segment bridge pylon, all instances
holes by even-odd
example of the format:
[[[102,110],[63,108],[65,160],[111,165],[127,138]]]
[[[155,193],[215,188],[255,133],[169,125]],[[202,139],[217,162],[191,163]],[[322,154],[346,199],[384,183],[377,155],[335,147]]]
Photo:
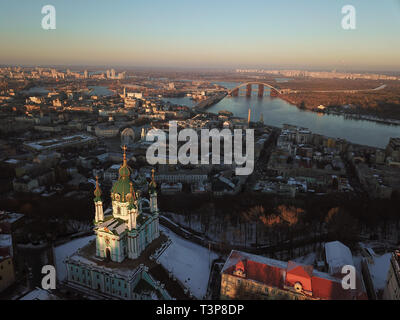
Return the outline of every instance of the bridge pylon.
[[[227,92],[229,93],[228,94],[234,97],[237,97],[240,93],[240,89],[244,87],[246,88],[246,96],[250,98],[252,91],[252,85],[258,85],[258,96],[260,97],[264,96],[265,87],[267,87],[271,89],[271,93],[270,91],[271,96],[278,96],[281,94],[281,90],[265,82],[254,81],[252,82],[242,83],[236,87]]]
[[[246,89],[246,96],[249,97],[251,96],[252,90],[252,86],[251,84],[247,84]]]
[[[259,84],[258,87],[258,97],[263,97],[264,93],[264,86],[263,84]]]

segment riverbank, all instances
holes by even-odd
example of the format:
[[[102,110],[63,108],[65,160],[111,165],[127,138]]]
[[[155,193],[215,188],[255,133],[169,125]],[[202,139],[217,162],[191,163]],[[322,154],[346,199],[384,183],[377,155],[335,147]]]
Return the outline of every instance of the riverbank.
[[[196,111],[204,111],[212,106],[216,104],[225,98],[227,94],[228,93],[224,92],[222,93],[221,93],[211,96],[205,100],[204,100],[200,102],[192,108]]]
[[[310,111],[319,113],[337,115],[338,116],[342,116],[348,119],[361,120],[371,121],[388,125],[392,125],[399,126],[400,124],[400,120],[394,119],[390,119],[380,118],[375,116],[363,114],[349,113],[334,111],[327,109],[329,110],[321,110],[316,108],[311,110]]]
[[[360,120],[370,121],[383,124],[390,125],[396,125],[396,126],[400,125],[400,119],[380,118],[382,117],[374,116],[369,114],[365,114],[349,112],[344,112],[333,110],[329,107],[317,108],[319,107],[310,108],[305,106],[304,103],[299,103],[288,97],[289,96],[281,95],[277,98],[279,98],[297,107],[298,109],[306,111],[314,112],[318,114],[325,114],[329,115],[342,116],[347,119]]]

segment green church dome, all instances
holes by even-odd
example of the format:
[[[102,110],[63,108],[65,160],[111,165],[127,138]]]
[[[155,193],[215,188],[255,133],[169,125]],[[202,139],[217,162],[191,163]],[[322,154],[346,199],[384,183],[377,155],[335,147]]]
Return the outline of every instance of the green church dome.
[[[126,202],[126,195],[129,194],[130,190],[130,182],[128,178],[121,178],[120,176],[120,179],[114,183],[114,184],[111,191],[112,195],[112,199],[115,200],[123,202]],[[115,195],[119,195],[119,199],[118,196]]]
[[[126,147],[124,147],[123,163],[120,168],[119,171],[119,177],[118,181],[115,182],[111,190],[111,194],[112,200],[123,202],[127,202],[127,195],[130,194],[130,190],[131,186],[130,185],[131,181],[130,180],[131,170],[129,166],[127,165],[126,154]]]
[[[119,170],[119,176],[121,177],[125,177],[129,178],[131,173],[129,166],[125,165],[127,166],[121,166]]]

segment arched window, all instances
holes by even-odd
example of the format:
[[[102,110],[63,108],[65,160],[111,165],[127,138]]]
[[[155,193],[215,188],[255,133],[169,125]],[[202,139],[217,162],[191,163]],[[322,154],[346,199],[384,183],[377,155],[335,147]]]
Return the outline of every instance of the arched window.
[[[121,213],[121,209],[119,206],[117,209],[117,214],[120,215]]]

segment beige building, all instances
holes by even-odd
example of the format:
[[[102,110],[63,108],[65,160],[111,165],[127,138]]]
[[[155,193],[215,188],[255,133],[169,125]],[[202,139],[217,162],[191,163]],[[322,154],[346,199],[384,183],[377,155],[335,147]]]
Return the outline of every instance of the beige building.
[[[0,253],[0,292],[4,291],[6,289],[10,286],[15,282],[15,278],[14,269],[12,258],[8,251],[1,248]]]
[[[392,257],[390,262],[390,266],[387,281],[386,286],[384,290],[383,297],[384,300],[400,300],[400,252],[398,249],[396,252],[392,253]]]

